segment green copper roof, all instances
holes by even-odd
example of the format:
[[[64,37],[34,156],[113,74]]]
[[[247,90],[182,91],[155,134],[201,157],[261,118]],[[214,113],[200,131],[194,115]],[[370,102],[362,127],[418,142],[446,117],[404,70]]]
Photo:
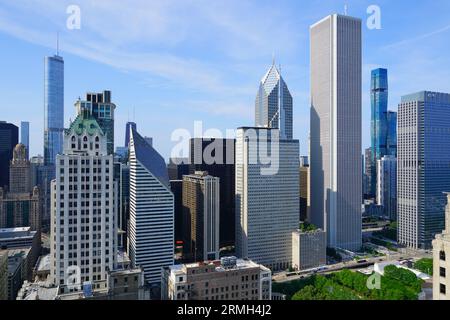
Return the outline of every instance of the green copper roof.
[[[89,115],[85,114],[81,114],[77,116],[77,117],[71,124],[69,129],[66,129],[66,134],[70,134],[73,132],[78,135],[82,135],[85,131],[88,135],[93,135],[98,133],[98,134],[103,136],[104,134],[100,127],[95,118]]]

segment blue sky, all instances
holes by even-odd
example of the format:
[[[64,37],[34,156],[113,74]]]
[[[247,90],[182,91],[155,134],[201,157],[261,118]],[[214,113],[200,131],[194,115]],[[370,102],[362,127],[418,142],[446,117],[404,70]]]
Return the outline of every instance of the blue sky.
[[[450,91],[450,0],[421,1],[401,0],[344,1],[332,0],[253,1],[233,0],[137,0],[133,1],[41,0],[0,0],[0,92],[2,97],[0,105],[0,119],[19,124],[21,120],[31,121],[31,154],[42,154],[43,128],[43,56],[55,54],[56,33],[60,32],[60,48],[65,60],[65,117],[66,127],[75,114],[74,101],[88,91],[112,90],[113,99],[118,107],[116,111],[116,145],[123,145],[125,122],[134,118],[141,134],[154,137],[154,146],[167,158],[176,142],[171,142],[171,133],[179,127],[194,132],[194,120],[202,120],[204,129],[215,128],[223,131],[254,123],[254,101],[260,80],[270,66],[273,53],[294,98],[294,135],[301,141],[301,153],[306,155],[309,126],[309,26],[330,13],[344,13],[344,4],[348,3],[348,14],[363,19],[363,26],[369,16],[366,12],[368,6],[374,4],[381,8],[382,30],[363,29],[363,147],[369,146],[370,118],[369,88],[370,70],[377,67],[389,68],[390,94],[389,107],[395,111],[402,95],[421,90]],[[67,6],[77,4],[81,10],[81,30],[66,29]]]

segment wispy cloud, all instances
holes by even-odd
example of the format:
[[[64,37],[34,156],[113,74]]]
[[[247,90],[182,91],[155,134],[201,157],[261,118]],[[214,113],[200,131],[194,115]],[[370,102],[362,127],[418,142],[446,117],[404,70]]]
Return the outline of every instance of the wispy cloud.
[[[415,43],[419,41],[424,40],[429,38],[446,32],[450,30],[450,25],[446,26],[428,33],[423,34],[416,37],[411,38],[400,41],[384,46],[383,49],[391,49],[396,47],[400,47],[405,45],[409,45]]]

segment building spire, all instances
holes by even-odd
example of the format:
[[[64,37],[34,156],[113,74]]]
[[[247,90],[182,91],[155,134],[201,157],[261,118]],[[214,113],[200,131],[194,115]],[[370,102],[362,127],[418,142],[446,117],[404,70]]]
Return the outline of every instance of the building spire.
[[[348,14],[348,6],[347,2],[344,6],[344,15],[347,16]]]
[[[56,53],[58,57],[59,55],[59,31],[57,32],[56,47]]]

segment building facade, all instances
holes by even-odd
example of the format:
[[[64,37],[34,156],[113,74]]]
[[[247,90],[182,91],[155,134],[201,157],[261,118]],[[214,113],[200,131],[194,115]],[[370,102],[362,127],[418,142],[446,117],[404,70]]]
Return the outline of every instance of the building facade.
[[[433,300],[450,300],[450,193],[447,193],[447,205],[445,210],[446,222],[446,228],[441,234],[437,234],[432,243],[433,247]]]
[[[114,180],[113,156],[107,154],[107,140],[97,121],[88,112],[83,112],[71,123],[70,128],[65,131],[63,154],[57,156],[56,169],[56,179],[52,181],[51,256],[51,277],[54,284],[60,287],[62,293],[78,292],[86,284],[94,289],[104,289],[106,285],[107,272],[114,269],[116,265],[117,237],[118,232],[117,211],[117,192]]]
[[[18,127],[12,124],[0,120],[0,187],[3,188],[9,186],[9,168],[10,162],[13,157],[13,151],[18,142],[19,135],[18,131]]]
[[[79,99],[75,104],[76,109],[78,114],[80,114],[86,110],[89,114],[95,118],[98,124],[102,130],[106,138],[107,142],[107,155],[114,154],[114,114],[116,106],[111,99],[111,92],[106,90],[101,93],[87,93],[84,101]]]
[[[162,298],[165,300],[219,300],[223,301],[228,300],[271,300],[271,271],[265,267],[249,260],[243,260],[232,257],[228,257],[217,261],[203,262],[191,264],[177,265],[165,268],[163,273],[162,288]]]
[[[164,160],[153,147],[149,145],[136,131],[131,130],[130,145],[130,220],[128,238],[128,251],[133,265],[143,269],[146,284],[155,287],[159,287],[161,283],[161,268],[173,265],[174,257],[174,197],[171,191],[166,165]]]
[[[182,189],[183,194],[182,198],[183,204],[184,229],[183,234],[185,236],[184,245],[185,252],[187,256],[187,260],[196,261],[205,261],[218,260],[220,248],[219,246],[220,218],[220,179],[209,175],[208,172],[198,171],[193,174],[184,176]]]
[[[388,110],[388,69],[379,68],[371,71],[371,159],[370,163],[371,167],[371,183],[370,188],[371,194],[375,194],[377,182],[377,161],[386,155],[397,156],[396,130],[397,114],[394,112]]]
[[[274,270],[284,270],[290,267],[292,262],[292,232],[298,228],[299,220],[299,144],[298,140],[279,140],[279,129],[261,128],[245,128],[237,129],[236,140],[236,253],[239,258],[247,258],[264,265]]]
[[[50,57],[45,57],[44,80],[44,161],[46,165],[55,165],[56,155],[62,153],[63,149],[64,115],[64,59],[58,55]]]
[[[190,140],[190,167],[189,171],[191,175],[197,171],[206,171],[211,175],[220,179],[220,234],[220,248],[235,245],[235,150],[235,139],[209,139],[195,138]],[[182,176],[177,178],[182,180]],[[183,168],[179,166],[179,170]]]
[[[7,300],[8,296],[8,255],[6,250],[0,250],[0,301],[5,300]]]
[[[393,221],[397,221],[397,159],[393,156],[384,156],[379,160],[377,162],[377,204],[383,207],[384,215]]]
[[[442,193],[450,191],[450,171],[447,166],[450,161],[450,94],[424,91],[402,97],[398,114],[398,159],[397,163],[398,177],[397,185],[398,195],[398,235],[399,243],[413,249],[429,249],[434,236],[445,228],[444,221],[444,210],[446,203],[446,196]]]
[[[41,229],[42,212],[41,207],[41,198],[40,189],[36,186],[32,188],[32,179],[30,163],[26,156],[26,147],[22,144],[18,144],[14,150],[9,172],[10,182],[9,193],[0,188],[0,228],[30,227],[34,230],[40,233]]]
[[[311,46],[311,136],[310,155],[311,177],[311,209],[312,223],[327,232],[328,246],[352,250],[359,250],[362,244],[361,221],[362,183],[361,153],[362,101],[362,61],[361,20],[347,16],[334,14],[319,21],[310,28]]]
[[[308,221],[310,217],[309,214],[309,170],[310,170],[309,166],[301,166],[300,169],[299,177],[300,185],[299,184],[300,192],[300,205],[299,203],[300,209],[300,221]]]
[[[272,65],[260,82],[260,84],[255,103],[255,127],[275,128],[280,130],[280,137],[283,139],[293,139],[293,100],[286,83],[285,82],[276,66],[275,67],[275,60]]]
[[[303,270],[310,269],[326,265],[327,261],[326,254],[327,243],[326,234],[322,229],[316,229],[318,230],[306,231],[305,232],[298,230],[292,233],[293,264],[292,267],[296,270]]]

